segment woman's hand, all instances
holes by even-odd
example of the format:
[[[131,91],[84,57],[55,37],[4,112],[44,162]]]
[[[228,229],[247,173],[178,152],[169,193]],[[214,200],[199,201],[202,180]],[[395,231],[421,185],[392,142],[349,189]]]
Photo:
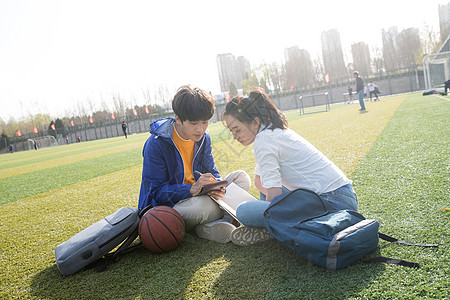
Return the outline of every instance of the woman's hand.
[[[282,194],[282,188],[280,187],[273,187],[268,189],[267,190],[266,201],[270,202],[277,196],[281,194]]]
[[[254,180],[256,188],[263,194],[267,196],[267,189],[262,186],[261,178],[260,175],[255,175],[255,180]]]
[[[255,185],[258,189],[259,191],[265,195],[266,195],[266,201],[270,202],[277,196],[281,194],[282,194],[282,188],[280,187],[275,187],[267,189],[262,186],[261,178],[259,175],[255,175]]]

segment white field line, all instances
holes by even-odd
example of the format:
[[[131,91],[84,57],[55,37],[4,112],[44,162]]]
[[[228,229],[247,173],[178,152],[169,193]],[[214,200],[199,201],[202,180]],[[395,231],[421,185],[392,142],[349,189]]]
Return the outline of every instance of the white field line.
[[[449,98],[441,97],[443,96],[433,95],[434,96],[442,99],[450,102],[450,99]]]

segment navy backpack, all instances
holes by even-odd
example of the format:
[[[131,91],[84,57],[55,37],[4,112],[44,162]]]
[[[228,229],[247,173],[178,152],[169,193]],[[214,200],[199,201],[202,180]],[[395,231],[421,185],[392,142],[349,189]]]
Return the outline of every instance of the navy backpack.
[[[322,267],[333,270],[342,269],[360,260],[375,249],[379,242],[379,238],[389,241],[403,244],[437,248],[437,244],[414,244],[398,240],[378,232],[379,221],[366,219],[358,212],[351,210],[331,210],[315,192],[299,189],[275,197],[265,212],[264,217],[265,226],[277,240],[303,257]],[[410,267],[419,267],[419,264],[385,257],[377,257],[364,261],[392,263]]]

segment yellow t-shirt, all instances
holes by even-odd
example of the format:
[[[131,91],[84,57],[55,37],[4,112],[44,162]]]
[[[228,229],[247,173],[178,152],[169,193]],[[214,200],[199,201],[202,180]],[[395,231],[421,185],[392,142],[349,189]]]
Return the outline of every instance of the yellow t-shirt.
[[[192,140],[186,140],[179,136],[178,132],[176,130],[175,125],[173,128],[173,140],[177,148],[181,154],[184,166],[184,175],[185,173],[184,182],[186,184],[191,184],[195,183],[192,167],[193,163],[194,145],[195,142]]]

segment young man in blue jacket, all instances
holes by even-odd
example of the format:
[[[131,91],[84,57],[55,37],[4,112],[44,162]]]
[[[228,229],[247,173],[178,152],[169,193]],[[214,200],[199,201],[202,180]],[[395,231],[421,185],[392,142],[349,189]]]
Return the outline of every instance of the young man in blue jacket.
[[[213,97],[201,89],[182,86],[178,90],[172,102],[172,108],[175,114],[175,118],[158,119],[149,126],[151,135],[145,143],[143,151],[143,166],[142,179],[139,200],[139,208],[144,208],[151,204],[152,206],[164,205],[172,207],[179,212],[185,221],[186,232],[194,228],[199,237],[222,243],[230,242],[231,233],[236,227],[223,219],[224,213],[215,201],[208,196],[220,199],[224,196],[225,190],[212,191],[206,195],[198,196],[202,188],[206,184],[222,180],[220,175],[215,166],[211,145],[211,138],[206,131],[210,120],[214,114],[215,106]],[[223,179],[235,183],[245,190],[249,189],[251,183],[249,175],[243,171],[234,171]]]

